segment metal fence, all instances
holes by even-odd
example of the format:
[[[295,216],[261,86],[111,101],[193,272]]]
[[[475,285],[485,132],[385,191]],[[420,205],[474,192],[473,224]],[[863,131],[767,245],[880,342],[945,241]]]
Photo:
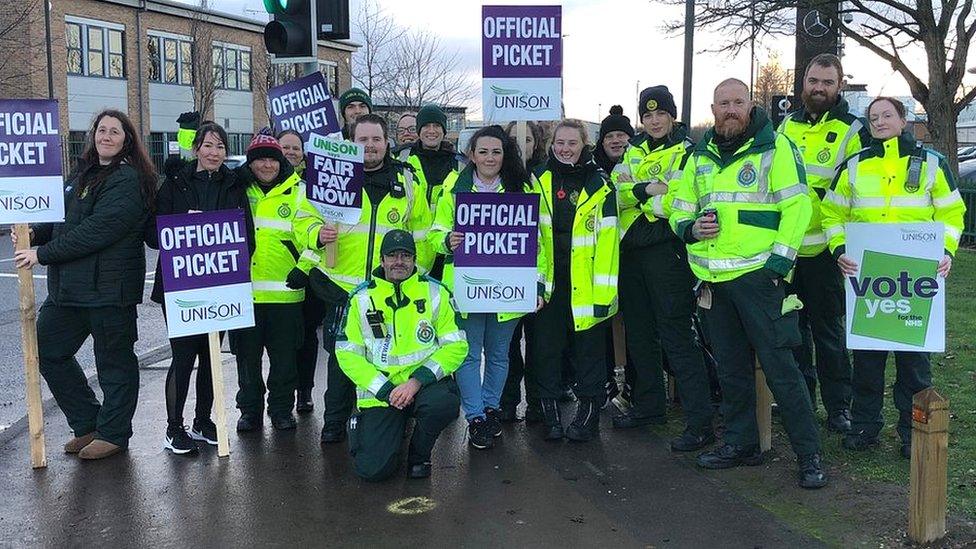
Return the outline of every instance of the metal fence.
[[[976,188],[960,188],[959,190],[967,209],[965,215],[965,224],[963,234],[962,243],[969,246],[976,244]]]

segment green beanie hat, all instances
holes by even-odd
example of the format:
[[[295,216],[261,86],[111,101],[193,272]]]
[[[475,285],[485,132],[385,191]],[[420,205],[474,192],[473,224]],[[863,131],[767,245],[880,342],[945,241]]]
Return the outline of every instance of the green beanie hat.
[[[341,94],[339,100],[340,114],[344,113],[346,107],[352,102],[357,101],[365,103],[371,114],[373,111],[373,105],[370,96],[363,90],[359,88],[350,88]]]
[[[417,120],[416,127],[418,131],[423,128],[426,124],[433,123],[439,124],[446,134],[447,117],[441,108],[433,104],[429,104],[422,107],[418,113],[416,119]]]

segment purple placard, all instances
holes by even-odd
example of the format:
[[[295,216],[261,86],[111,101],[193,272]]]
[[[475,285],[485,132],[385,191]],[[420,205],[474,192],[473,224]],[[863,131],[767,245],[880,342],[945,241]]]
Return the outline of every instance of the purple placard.
[[[328,221],[356,224],[361,216],[362,200],[362,190],[365,177],[362,147],[354,143],[337,139],[330,139],[314,133],[306,143],[306,170],[305,174],[307,198]]]
[[[460,193],[456,194],[455,231],[465,233],[465,239],[454,252],[454,267],[537,267],[539,208],[539,195],[531,193],[502,193]]]
[[[482,29],[482,78],[560,78],[562,71],[561,6],[483,6]]]
[[[59,115],[58,102],[54,100],[30,99],[0,99],[0,177],[21,177],[58,176],[62,175],[62,163],[59,130]]]
[[[334,105],[324,76],[321,72],[317,72],[269,90],[268,95],[272,121],[276,132],[288,129],[294,130],[301,134],[303,141],[307,141],[311,132],[325,135],[340,132],[340,127]]]
[[[156,219],[164,292],[172,292],[245,283],[250,282],[248,245],[244,211],[239,209],[159,216]]]

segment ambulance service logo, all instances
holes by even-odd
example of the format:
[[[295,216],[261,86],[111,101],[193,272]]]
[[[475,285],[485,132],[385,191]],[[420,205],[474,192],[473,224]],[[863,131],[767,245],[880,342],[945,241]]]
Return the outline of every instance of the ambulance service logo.
[[[418,323],[416,331],[416,338],[421,343],[427,344],[433,341],[435,333],[434,329],[430,322],[425,319],[421,319]]]
[[[660,174],[662,170],[662,165],[659,163],[653,163],[649,168],[649,170],[648,170],[650,174],[656,176]]]
[[[817,161],[821,164],[825,164],[831,160],[831,154],[829,148],[826,147],[820,151],[817,156]]]
[[[282,204],[277,211],[278,215],[282,218],[288,218],[291,214],[291,210],[290,206],[286,204]]]
[[[936,277],[938,261],[877,252],[868,250],[864,252],[859,275],[848,277],[855,296],[854,311],[851,330],[852,334],[908,345],[921,346],[925,344],[933,306],[933,300],[941,290]]]
[[[753,163],[747,161],[738,172],[737,179],[738,184],[743,187],[748,187],[756,183],[758,176],[757,171]]]
[[[596,216],[592,215],[586,219],[585,224],[586,230],[590,232],[593,232],[595,228],[595,217]]]
[[[387,221],[392,224],[397,224],[400,220],[400,214],[397,208],[392,208],[387,215]]]

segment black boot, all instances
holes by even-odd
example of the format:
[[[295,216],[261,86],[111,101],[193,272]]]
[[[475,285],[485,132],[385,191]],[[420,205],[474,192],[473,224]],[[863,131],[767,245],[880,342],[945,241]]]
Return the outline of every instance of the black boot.
[[[298,389],[296,396],[296,411],[301,414],[310,412],[314,410],[314,404],[312,398],[312,390],[310,389]]]
[[[571,440],[577,442],[587,442],[598,436],[599,431],[600,405],[603,402],[588,398],[580,398],[574,419],[566,431],[566,436]]]
[[[817,489],[826,486],[827,482],[827,477],[821,463],[821,458],[819,454],[812,454],[805,456],[798,456],[798,476],[799,486],[806,489]]]
[[[539,399],[532,399],[526,398],[527,403],[524,418],[527,423],[537,423],[544,420],[544,416],[541,404]]]
[[[545,440],[550,441],[561,440],[565,435],[562,425],[561,414],[556,400],[552,399],[540,399],[540,405],[542,409],[544,425]]]

